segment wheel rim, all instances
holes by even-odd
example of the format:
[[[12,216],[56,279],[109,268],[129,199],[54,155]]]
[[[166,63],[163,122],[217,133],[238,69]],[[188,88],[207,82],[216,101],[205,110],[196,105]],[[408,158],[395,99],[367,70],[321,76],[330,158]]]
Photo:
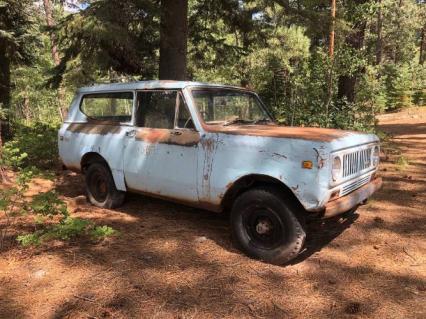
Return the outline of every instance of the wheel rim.
[[[283,242],[285,234],[283,223],[277,214],[273,211],[267,208],[256,208],[243,214],[242,219],[243,224],[251,243],[258,248],[265,249],[273,249],[279,246]]]
[[[99,202],[103,202],[106,200],[108,193],[108,182],[106,178],[103,173],[99,170],[95,170],[90,176],[88,182],[89,190],[94,199]]]

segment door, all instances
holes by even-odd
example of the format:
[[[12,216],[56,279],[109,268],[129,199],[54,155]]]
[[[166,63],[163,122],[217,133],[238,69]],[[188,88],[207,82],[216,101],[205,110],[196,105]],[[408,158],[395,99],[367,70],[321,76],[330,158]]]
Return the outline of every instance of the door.
[[[189,112],[180,91],[176,90],[148,90],[138,92],[135,113],[134,127],[126,132],[126,141],[124,151],[124,173],[127,186],[130,190],[139,191],[190,202],[198,201],[197,188],[197,159],[200,135],[195,129]]]

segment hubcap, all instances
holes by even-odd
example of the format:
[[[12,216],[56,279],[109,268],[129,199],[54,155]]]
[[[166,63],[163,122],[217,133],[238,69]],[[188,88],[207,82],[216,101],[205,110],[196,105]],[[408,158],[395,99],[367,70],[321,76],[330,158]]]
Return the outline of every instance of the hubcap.
[[[278,214],[266,207],[257,207],[256,209],[248,208],[242,216],[242,221],[248,236],[252,245],[262,249],[273,249],[279,246],[283,242],[285,234],[285,228]]]
[[[265,219],[260,219],[257,224],[256,227],[256,232],[261,235],[268,234],[272,231],[273,226],[269,220]]]

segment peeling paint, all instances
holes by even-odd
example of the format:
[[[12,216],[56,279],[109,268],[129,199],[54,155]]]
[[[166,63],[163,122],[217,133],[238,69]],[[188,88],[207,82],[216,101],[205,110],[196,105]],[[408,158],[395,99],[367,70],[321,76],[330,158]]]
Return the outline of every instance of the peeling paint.
[[[317,155],[318,169],[320,169],[324,167],[326,162],[326,159],[322,157],[319,151],[317,150],[319,149],[314,148],[313,149],[316,153]]]
[[[146,142],[154,144],[157,143],[164,144],[168,144],[192,147],[197,146],[200,140],[200,135],[197,131],[187,130],[182,129],[180,130],[156,129],[146,128],[138,128],[135,136],[136,140],[146,141]]]
[[[327,142],[347,136],[351,134],[363,134],[357,132],[345,131],[334,129],[317,128],[309,127],[290,127],[268,124],[270,125],[235,125],[231,126],[215,125],[205,125],[204,128],[209,132],[238,135],[257,136],[282,138],[301,139],[306,140]]]
[[[108,134],[118,134],[122,131],[122,127],[118,125],[118,123],[113,124],[109,123],[110,124],[106,124],[103,122],[97,123],[95,124],[90,122],[88,123],[73,123],[68,126],[67,131],[74,133],[93,134],[105,135]]]

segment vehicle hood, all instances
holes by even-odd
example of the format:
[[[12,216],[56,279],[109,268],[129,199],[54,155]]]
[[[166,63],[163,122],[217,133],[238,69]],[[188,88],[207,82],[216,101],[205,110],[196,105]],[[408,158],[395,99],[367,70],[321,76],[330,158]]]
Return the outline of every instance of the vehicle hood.
[[[211,132],[238,135],[242,135],[266,137],[284,138],[289,139],[297,139],[320,142],[335,142],[338,140],[353,140],[358,144],[377,141],[377,137],[373,134],[344,130],[309,127],[295,127],[275,125],[231,125],[227,126],[219,125],[209,125],[207,131]]]

